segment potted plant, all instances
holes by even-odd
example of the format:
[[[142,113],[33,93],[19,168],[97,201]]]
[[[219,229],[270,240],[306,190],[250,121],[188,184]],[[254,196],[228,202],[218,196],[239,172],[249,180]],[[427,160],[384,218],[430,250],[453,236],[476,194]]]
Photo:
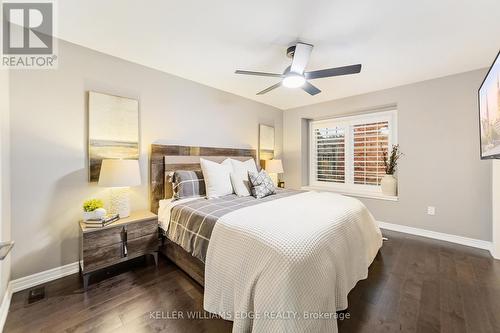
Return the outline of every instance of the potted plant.
[[[83,204],[83,219],[84,221],[89,220],[95,220],[102,219],[106,214],[106,210],[102,207],[104,206],[102,200],[98,199],[88,199],[90,200],[86,200]]]
[[[383,156],[385,171],[386,175],[382,178],[380,183],[382,192],[384,195],[395,196],[397,195],[397,180],[394,175],[397,169],[398,160],[403,156],[399,148],[399,145],[393,145],[389,156],[387,150],[383,149]]]

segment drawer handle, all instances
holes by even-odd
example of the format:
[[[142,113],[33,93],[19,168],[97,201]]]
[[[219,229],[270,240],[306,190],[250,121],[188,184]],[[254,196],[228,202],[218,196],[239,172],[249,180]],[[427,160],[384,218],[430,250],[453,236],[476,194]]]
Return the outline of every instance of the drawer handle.
[[[125,225],[122,230],[121,234],[122,240],[122,257],[127,257],[128,253],[127,244],[127,226]]]

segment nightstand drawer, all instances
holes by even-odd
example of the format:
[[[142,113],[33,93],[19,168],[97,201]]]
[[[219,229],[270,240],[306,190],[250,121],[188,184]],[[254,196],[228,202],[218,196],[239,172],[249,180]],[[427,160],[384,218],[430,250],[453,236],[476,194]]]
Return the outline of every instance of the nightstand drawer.
[[[131,257],[139,256],[147,253],[151,253],[153,251],[157,251],[159,246],[159,240],[157,234],[152,234],[145,236],[127,241],[128,256]]]
[[[83,251],[84,272],[90,271],[104,267],[108,266],[121,260],[124,256],[123,243],[117,243],[115,244],[101,247],[97,249],[87,250]]]
[[[105,229],[97,230],[94,232],[90,232],[83,234],[83,250],[96,250],[101,248],[104,246],[112,245],[123,241],[123,226],[114,227]]]
[[[83,277],[85,291],[88,285],[90,275],[97,271],[104,269],[116,264],[128,261],[130,259],[149,254],[153,256],[157,266],[159,241],[158,234],[158,220],[156,215],[148,211],[138,211],[133,213],[128,217],[122,218],[108,225],[101,228],[89,228],[84,221],[80,221],[80,265]]]
[[[154,234],[158,235],[158,222],[157,218],[152,220],[146,221],[139,223],[134,223],[127,225],[127,238],[129,241],[133,239],[139,238],[144,236]]]

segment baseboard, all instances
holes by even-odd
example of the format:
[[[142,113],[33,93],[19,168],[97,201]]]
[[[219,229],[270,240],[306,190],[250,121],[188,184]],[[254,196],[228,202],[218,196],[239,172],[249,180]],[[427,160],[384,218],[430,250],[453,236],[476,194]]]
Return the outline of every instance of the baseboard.
[[[0,306],[0,332],[3,332],[3,330],[7,317],[9,309],[12,296],[12,292],[11,283],[9,282],[5,291],[5,293],[2,302]]]
[[[496,250],[498,251],[495,251],[495,247],[492,243],[492,250],[491,248],[490,252],[494,258],[500,260],[500,251]]]
[[[79,272],[79,262],[75,262],[69,264],[41,272],[17,279],[11,281],[12,293],[27,289],[40,284],[44,283],[73,274]]]
[[[493,246],[492,242],[470,238],[438,232],[417,228],[401,225],[378,221],[379,226],[380,228],[404,233],[440,240],[463,245],[477,248],[487,250],[491,253],[492,256],[496,258],[495,254],[493,252]]]
[[[58,267],[14,280],[9,282],[4,295],[0,308],[0,332],[2,332],[5,324],[10,306],[10,304],[13,293],[27,289],[43,283],[49,282],[78,272],[79,270],[79,262],[73,263]]]

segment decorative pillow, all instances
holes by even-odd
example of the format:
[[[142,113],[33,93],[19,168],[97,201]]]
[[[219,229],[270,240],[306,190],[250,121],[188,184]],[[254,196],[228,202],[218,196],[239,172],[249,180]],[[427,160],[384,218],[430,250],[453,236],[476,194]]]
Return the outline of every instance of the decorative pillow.
[[[230,162],[225,161],[221,164],[201,158],[200,159],[200,163],[206,187],[206,195],[209,199],[218,197],[228,195],[233,193],[233,189],[230,178],[230,173],[232,172],[232,168]]]
[[[233,171],[238,173],[243,177],[248,177],[248,171],[257,173],[258,172],[255,161],[254,159],[249,159],[245,161],[241,161],[229,158],[227,159],[231,163],[233,170]]]
[[[230,176],[231,177],[231,181],[234,191],[237,195],[242,197],[251,195],[251,185],[249,179],[248,172],[258,173],[254,159],[250,159],[243,162],[238,160],[230,159],[224,160],[231,163],[233,171]]]
[[[246,179],[243,179],[241,176],[234,172],[231,172],[230,176],[231,182],[233,189],[237,196],[242,197],[246,197],[251,195],[251,185],[247,175]]]
[[[173,200],[177,200],[186,198],[199,197],[204,197],[206,193],[205,187],[205,183],[202,171],[183,171],[175,171],[172,178],[173,196]]]
[[[252,185],[252,195],[257,198],[262,198],[272,194],[276,193],[276,189],[272,180],[264,169],[259,172],[257,173],[252,172],[248,172],[249,178]]]

